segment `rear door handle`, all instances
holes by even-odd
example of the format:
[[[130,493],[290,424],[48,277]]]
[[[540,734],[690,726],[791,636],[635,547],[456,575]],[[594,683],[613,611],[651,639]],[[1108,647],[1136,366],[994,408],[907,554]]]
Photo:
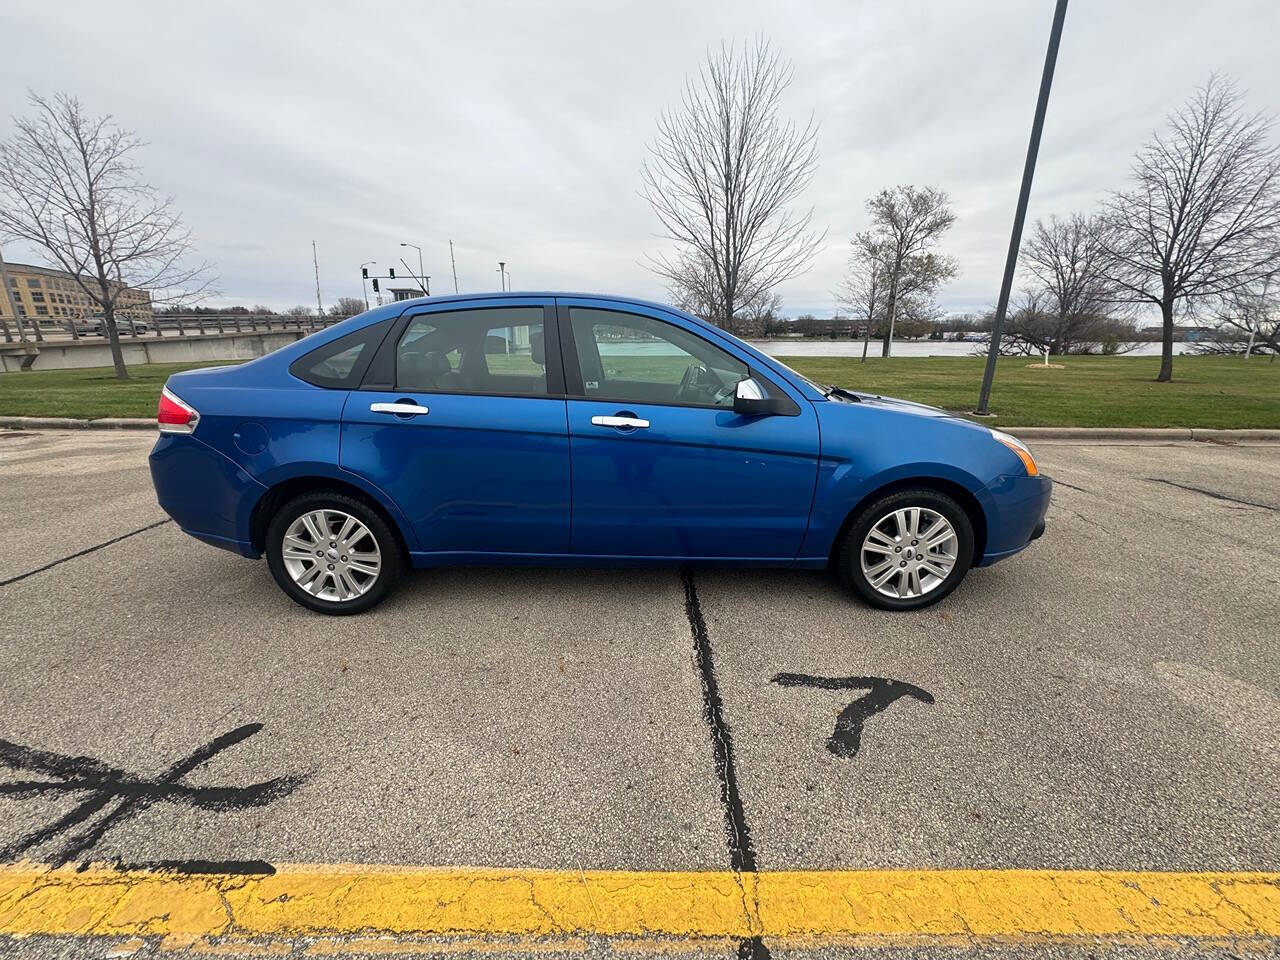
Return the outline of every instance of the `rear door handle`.
[[[646,429],[651,425],[649,420],[626,416],[594,416],[590,419],[593,425],[617,428]]]
[[[429,412],[429,408],[415,403],[397,402],[375,402],[370,405],[370,412],[387,413],[399,415],[424,415]]]

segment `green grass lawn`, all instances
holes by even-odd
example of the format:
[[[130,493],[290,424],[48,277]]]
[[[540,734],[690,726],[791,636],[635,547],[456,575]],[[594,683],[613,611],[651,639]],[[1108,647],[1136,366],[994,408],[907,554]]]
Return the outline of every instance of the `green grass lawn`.
[[[1084,357],[1060,359],[1065,369],[1033,369],[1023,357],[1000,360],[991,405],[998,425],[1280,428],[1280,365],[1261,358],[1176,357],[1173,383],[1155,384],[1158,357]],[[160,387],[169,375],[192,365],[134,365],[128,381],[117,381],[109,368],[38,371],[0,375],[0,415],[83,417],[154,417]],[[855,358],[790,358],[785,361],[814,380],[918,401],[958,411],[971,410],[976,404],[984,360],[973,357],[859,359]]]
[[[214,366],[227,363],[223,361],[199,364],[140,364],[129,367],[129,380],[116,380],[112,367],[19,372],[0,374],[0,415],[50,416],[94,419],[105,417],[155,417],[161,389],[167,378],[175,372],[201,366]]]
[[[997,419],[982,421],[993,425],[1050,426],[1280,428],[1280,364],[1259,357],[1175,357],[1173,382],[1156,384],[1159,357],[1071,357],[1050,359],[1063,364],[1063,369],[1033,369],[1028,358],[1000,358],[989,405]],[[853,389],[904,398],[962,412],[971,411],[977,404],[985,360],[979,357],[947,357],[872,359],[863,364],[858,358],[808,358],[781,358],[809,378]]]

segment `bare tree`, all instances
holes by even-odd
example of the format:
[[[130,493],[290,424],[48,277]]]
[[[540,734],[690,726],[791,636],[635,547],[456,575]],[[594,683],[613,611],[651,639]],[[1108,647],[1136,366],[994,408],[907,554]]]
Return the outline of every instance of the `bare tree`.
[[[1021,251],[1021,260],[1033,283],[1034,309],[1023,311],[1026,323],[1011,322],[1011,335],[1023,334],[1033,340],[1036,352],[1046,349],[1052,354],[1066,354],[1104,340],[1117,330],[1110,315],[1117,298],[1115,288],[1107,276],[1107,255],[1101,240],[1102,227],[1096,217],[1074,214],[1064,220],[1052,215],[1048,221],[1037,220]]]
[[[955,275],[956,265],[954,259],[931,252],[917,252],[904,257],[897,255],[900,248],[897,238],[879,229],[858,234],[852,239],[848,271],[836,295],[837,303],[850,309],[864,326],[863,361],[872,334],[887,338],[898,323],[905,323],[908,329],[921,330],[940,314],[933,297],[940,286]]]
[[[329,316],[340,317],[348,317],[357,315],[364,312],[367,308],[364,299],[346,296],[339,298],[337,302],[328,309]]]
[[[810,230],[812,211],[800,213],[790,209],[811,180],[817,164],[816,127],[812,119],[802,128],[779,117],[780,100],[792,77],[792,68],[761,39],[740,48],[726,44],[709,53],[697,76],[687,78],[679,109],[664,111],[659,118],[657,135],[642,169],[643,193],[661,222],[666,237],[677,244],[676,254],[650,257],[649,267],[671,285],[679,301],[687,296],[706,305],[713,320],[731,330],[742,309],[757,302],[779,284],[805,270],[825,236]]]
[[[190,300],[210,287],[207,264],[190,265],[191,237],[174,208],[172,198],[162,197],[144,181],[133,158],[143,143],[135,134],[119,127],[110,115],[90,117],[76,98],[60,93],[50,100],[31,93],[29,97],[35,116],[15,119],[15,134],[0,146],[0,232],[40,248],[51,266],[67,271],[102,313],[117,378],[127,378],[115,317],[129,287],[150,291],[153,303],[165,299],[166,292]]]
[[[1236,291],[1222,299],[1213,315],[1214,337],[1195,342],[1196,353],[1239,354],[1270,354],[1272,363],[1280,352],[1280,286],[1265,279],[1261,285]]]
[[[1045,351],[1062,355],[1115,354],[1128,353],[1138,347],[1131,318],[1100,312],[1079,317],[1071,322],[1069,335],[1064,334],[1064,325],[1055,296],[1041,287],[1022,291],[1019,302],[1010,309],[998,349],[1001,356],[1041,356]],[[978,353],[985,356],[991,339],[988,334],[980,341],[983,345]],[[988,328],[994,320],[994,310],[987,317]]]
[[[897,313],[901,308],[900,298],[908,296],[907,287],[912,273],[919,273],[925,257],[934,257],[929,263],[935,288],[955,275],[956,265],[952,259],[931,253],[931,249],[955,221],[948,193],[933,187],[917,188],[913,185],[903,185],[882,191],[866,203],[873,227],[867,234],[883,260],[887,285],[885,308],[889,321],[882,340],[882,356],[890,356],[892,332]]]
[[[1158,381],[1171,381],[1174,316],[1259,283],[1280,271],[1280,151],[1268,140],[1272,121],[1262,114],[1245,112],[1239,92],[1231,81],[1215,74],[1183,107],[1168,118],[1168,131],[1156,134],[1134,159],[1131,189],[1113,193],[1106,206],[1103,243],[1109,258],[1108,274],[1126,301],[1158,305],[1163,320],[1163,350]]]
[[[888,286],[884,252],[881,245],[874,237],[864,233],[852,239],[848,268],[835,295],[838,304],[850,310],[856,322],[864,325],[863,361],[865,362],[869,339],[887,316],[885,309]]]
[[[668,291],[674,304],[687,312],[739,334],[751,335],[765,316],[775,312],[781,307],[781,297],[769,290],[757,290],[753,296],[735,309],[735,323],[731,326],[725,323],[719,306],[721,302],[714,279],[714,272],[707,264],[699,262],[695,256],[683,253],[679,258],[681,274],[668,280]]]

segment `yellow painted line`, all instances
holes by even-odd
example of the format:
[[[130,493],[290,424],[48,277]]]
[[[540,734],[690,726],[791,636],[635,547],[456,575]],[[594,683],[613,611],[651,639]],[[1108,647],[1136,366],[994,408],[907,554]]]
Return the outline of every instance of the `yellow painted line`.
[[[193,875],[91,868],[83,872],[21,864],[0,868],[0,934],[166,936],[171,938],[368,936],[570,937],[577,935],[636,937],[771,937],[821,942],[850,937],[1002,938],[1100,936],[1280,938],[1280,873],[1188,873],[1014,870],[902,870],[790,871],[737,875],[731,872],[576,871],[282,865],[274,876]]]

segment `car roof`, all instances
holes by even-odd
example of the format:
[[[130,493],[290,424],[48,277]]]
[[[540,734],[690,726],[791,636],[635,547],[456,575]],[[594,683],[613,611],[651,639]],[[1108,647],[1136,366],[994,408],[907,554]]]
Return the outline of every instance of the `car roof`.
[[[474,293],[421,297],[388,303],[383,306],[401,308],[418,305],[451,302],[465,302],[479,299],[548,298],[596,299],[626,303],[675,312],[688,316],[686,312],[669,304],[628,296],[596,292],[556,291],[488,291]]]

